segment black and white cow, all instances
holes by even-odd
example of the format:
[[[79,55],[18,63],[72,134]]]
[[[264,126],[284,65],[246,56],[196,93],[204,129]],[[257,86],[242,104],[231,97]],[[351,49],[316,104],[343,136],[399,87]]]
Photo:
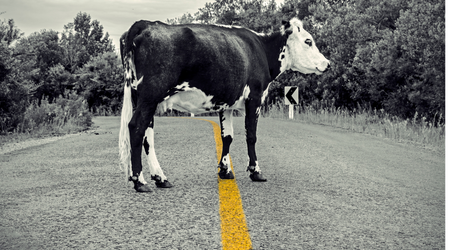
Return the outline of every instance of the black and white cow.
[[[153,119],[157,108],[164,110],[173,109],[194,113],[219,111],[223,145],[222,155],[219,165],[219,177],[223,179],[234,179],[230,166],[229,149],[233,139],[232,111],[236,109],[245,113],[245,124],[249,161],[248,169],[252,181],[266,181],[261,172],[255,150],[257,122],[261,105],[267,95],[270,82],[282,72],[289,69],[306,74],[320,74],[328,68],[329,62],[318,50],[311,35],[303,29],[302,22],[295,18],[283,24],[280,31],[267,34],[260,34],[245,28],[228,26],[192,24],[182,25],[168,25],[161,22],[137,21],[121,38],[121,56],[125,71],[124,101],[121,117],[121,125],[119,143],[121,164],[138,192],[151,192],[142,174],[141,152],[144,148],[150,167],[151,179],[156,181],[156,186],[166,188],[172,186],[162,171],[155,155],[154,144]]]

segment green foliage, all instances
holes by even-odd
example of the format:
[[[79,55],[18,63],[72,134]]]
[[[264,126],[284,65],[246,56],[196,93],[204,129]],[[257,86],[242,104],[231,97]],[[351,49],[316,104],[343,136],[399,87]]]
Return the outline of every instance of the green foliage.
[[[444,114],[445,99],[444,94],[444,70],[445,60],[443,52],[445,48],[444,35],[444,1],[398,1],[354,1],[350,4],[342,5],[337,7],[321,3],[314,5],[311,9],[317,19],[322,26],[317,33],[316,40],[323,42],[326,46],[325,52],[330,51],[330,58],[333,63],[332,70],[323,78],[329,85],[323,87],[333,96],[322,96],[323,99],[332,99],[338,107],[354,108],[357,104],[368,103],[372,108],[383,109],[390,114],[405,118],[412,118],[417,111],[421,115],[430,117],[437,113]]]
[[[91,18],[89,14],[79,12],[75,18],[73,23],[70,23],[64,26],[64,30],[62,34],[61,45],[63,47],[66,59],[65,66],[72,74],[79,68],[80,68],[92,58],[104,53],[115,51],[108,33],[104,33],[102,25],[96,20],[91,21]]]
[[[23,121],[18,127],[18,132],[24,132],[39,131],[40,134],[63,134],[77,132],[85,130],[92,125],[92,115],[88,110],[86,101],[81,97],[73,93],[68,93],[66,98],[58,97],[53,103],[49,103],[46,99],[42,100],[40,104],[33,102],[26,110]]]
[[[0,134],[10,131],[19,125],[23,118],[26,109],[28,105],[28,89],[14,78],[12,72],[14,72],[13,64],[12,49],[8,46],[6,42],[1,42],[0,45]]]
[[[0,23],[0,42],[5,43],[9,46],[12,43],[18,39],[23,35],[17,27],[16,27],[13,19],[8,19],[10,20],[1,20]]]
[[[120,60],[114,52],[108,52],[93,58],[88,62],[78,72],[79,79],[76,84],[76,88],[80,91],[82,96],[87,100],[90,111],[96,114],[104,115],[119,114],[120,112],[121,102],[123,94],[123,69]]]
[[[372,100],[389,113],[406,118],[411,118],[417,112],[422,115],[432,117],[436,112],[444,113],[445,100],[444,93],[445,58],[444,53],[445,49],[444,22],[444,1],[434,4],[424,1],[411,1],[406,9],[401,10],[395,24],[396,29],[379,32],[381,36],[379,40],[360,45],[357,51],[353,65],[356,69],[362,72],[364,77],[360,84],[367,90]]]
[[[66,129],[68,125],[73,126],[75,131],[89,124],[89,122],[80,122],[81,117],[76,117],[70,112],[73,108],[68,108],[72,105],[78,105],[80,109],[87,107],[87,103],[81,104],[85,98],[99,96],[103,100],[105,96],[112,97],[113,101],[101,101],[109,110],[111,106],[118,106],[117,81],[117,75],[121,67],[118,62],[118,56],[113,53],[112,42],[108,34],[103,32],[103,26],[96,20],[91,21],[91,17],[85,13],[79,13],[75,18],[73,23],[65,24],[63,33],[51,30],[42,30],[25,37],[21,37],[21,32],[14,26],[14,20],[4,21],[0,23],[0,81],[0,133],[4,134],[12,131],[23,132],[28,132],[36,129],[41,130],[46,126],[51,129]],[[91,79],[99,79],[105,84],[109,80],[113,84],[105,88],[105,93],[99,94],[96,87],[82,84],[86,82],[78,79],[86,80],[80,73],[86,64],[98,57],[113,62],[112,69],[101,72],[95,72]],[[53,124],[42,123],[46,118],[41,112],[48,112],[56,114]],[[70,116],[60,116],[61,110]],[[82,110],[76,110],[83,114],[83,120],[86,116]],[[114,107],[114,112],[118,108]],[[73,95],[77,95],[76,99]]]

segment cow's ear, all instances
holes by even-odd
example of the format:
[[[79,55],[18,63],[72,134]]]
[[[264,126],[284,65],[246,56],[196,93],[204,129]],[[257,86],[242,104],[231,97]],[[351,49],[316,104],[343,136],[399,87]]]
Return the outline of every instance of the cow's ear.
[[[290,35],[293,32],[291,26],[290,22],[283,20],[282,19],[282,24],[281,31],[282,29],[282,34],[286,35]]]
[[[282,24],[285,29],[287,29],[291,26],[289,21],[282,20]]]

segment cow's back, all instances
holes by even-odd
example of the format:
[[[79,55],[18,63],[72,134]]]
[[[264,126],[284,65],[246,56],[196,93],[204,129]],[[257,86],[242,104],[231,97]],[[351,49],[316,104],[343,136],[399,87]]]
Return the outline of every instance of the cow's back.
[[[135,61],[138,79],[141,75],[147,77],[156,77],[160,79],[162,75],[167,74],[162,78],[167,79],[167,88],[171,88],[186,82],[191,86],[202,90],[207,95],[214,96],[213,103],[231,105],[242,95],[245,85],[249,85],[254,94],[258,95],[266,88],[270,78],[268,65],[263,45],[257,35],[253,32],[244,28],[224,27],[212,25],[200,25],[196,24],[182,25],[168,25],[159,22],[139,21],[132,26],[128,33],[125,52],[135,50]]]

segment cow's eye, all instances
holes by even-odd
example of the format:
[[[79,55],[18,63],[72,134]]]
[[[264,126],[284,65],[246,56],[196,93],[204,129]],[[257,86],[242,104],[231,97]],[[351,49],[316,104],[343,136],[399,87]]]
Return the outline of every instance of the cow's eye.
[[[312,45],[312,40],[310,39],[306,39],[305,42],[307,45],[311,47]]]

